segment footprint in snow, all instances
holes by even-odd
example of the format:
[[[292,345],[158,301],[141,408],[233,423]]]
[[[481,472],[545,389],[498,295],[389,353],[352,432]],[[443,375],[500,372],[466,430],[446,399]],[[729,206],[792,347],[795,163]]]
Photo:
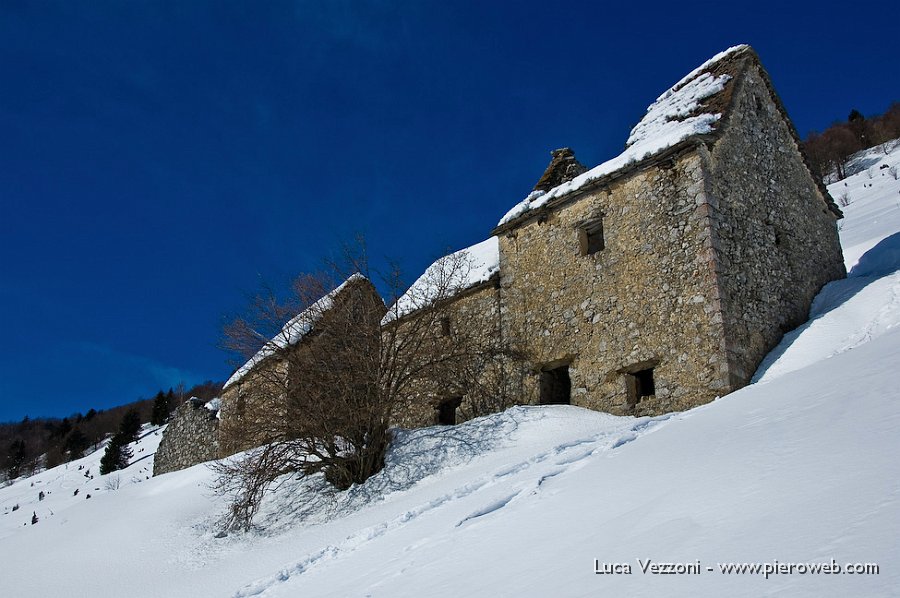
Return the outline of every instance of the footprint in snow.
[[[505,507],[514,499],[519,496],[520,492],[516,492],[501,499],[494,501],[485,507],[473,513],[462,520],[455,527],[459,527],[468,522],[495,512]]]

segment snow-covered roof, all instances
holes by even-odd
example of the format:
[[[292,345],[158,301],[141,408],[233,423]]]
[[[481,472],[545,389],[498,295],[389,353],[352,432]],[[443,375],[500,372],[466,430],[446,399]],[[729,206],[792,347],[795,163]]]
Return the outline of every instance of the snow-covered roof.
[[[499,241],[495,235],[486,240],[442,257],[430,265],[425,271],[388,311],[381,323],[385,324],[432,304],[436,301],[454,296],[465,290],[487,281],[499,271]]]
[[[280,333],[264,345],[255,355],[236,371],[225,383],[226,388],[242,379],[251,369],[279,350],[296,344],[312,330],[316,322],[329,310],[333,307],[335,298],[353,282],[367,280],[361,273],[355,273],[337,287],[304,310],[285,324]]]
[[[711,133],[722,116],[721,107],[711,108],[709,100],[724,90],[733,76],[726,72],[715,74],[716,66],[740,52],[750,48],[746,45],[738,45],[721,52],[702,64],[661,95],[648,108],[646,114],[632,130],[626,144],[626,148],[621,154],[546,192],[539,190],[533,191],[503,216],[497,226],[505,225],[526,213],[547,204],[550,200],[571,193],[592,181],[609,175],[657,154],[693,136]]]

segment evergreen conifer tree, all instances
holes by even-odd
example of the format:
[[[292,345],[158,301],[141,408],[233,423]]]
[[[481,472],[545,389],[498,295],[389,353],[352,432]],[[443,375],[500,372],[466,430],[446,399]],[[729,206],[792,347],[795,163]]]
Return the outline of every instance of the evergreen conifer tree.
[[[119,431],[112,437],[100,462],[100,474],[106,474],[126,467],[133,454],[128,444],[137,440],[141,426],[139,413],[134,409],[130,409],[124,414],[119,426]]]
[[[26,446],[24,440],[18,439],[11,443],[7,457],[6,469],[7,477],[11,480],[20,476],[26,461]]]
[[[163,391],[159,391],[154,399],[151,418],[151,424],[158,426],[165,424],[168,419],[171,408],[169,400],[167,396]]]
[[[120,461],[122,445],[119,441],[119,436],[115,435],[110,441],[106,448],[103,456],[100,462],[100,474],[104,475],[116,470]]]
[[[127,467],[128,463],[132,456],[132,452],[128,444],[131,441],[120,432],[113,436],[106,448],[100,463],[100,474],[104,475],[123,468]]]
[[[136,441],[139,435],[141,426],[140,417],[138,413],[135,409],[129,409],[124,415],[120,423],[119,430],[119,434],[123,437],[124,441],[123,444],[125,444]]]

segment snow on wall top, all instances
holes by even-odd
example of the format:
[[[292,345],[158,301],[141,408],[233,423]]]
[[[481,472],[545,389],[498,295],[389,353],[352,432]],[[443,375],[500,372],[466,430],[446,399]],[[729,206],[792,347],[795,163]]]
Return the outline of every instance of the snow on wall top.
[[[304,310],[285,324],[280,333],[264,345],[255,355],[236,371],[226,382],[224,388],[226,388],[242,379],[252,368],[279,350],[296,344],[311,331],[316,322],[334,305],[334,298],[344,290],[351,282],[359,280],[368,280],[361,273],[355,273],[337,287]]]
[[[646,114],[632,130],[626,144],[626,148],[621,154],[546,192],[533,191],[503,216],[497,226],[508,223],[529,211],[541,207],[551,200],[577,190],[591,181],[613,173],[629,165],[656,154],[692,136],[710,133],[722,115],[718,113],[698,113],[703,101],[721,92],[732,77],[728,74],[715,75],[708,72],[714,65],[738,52],[750,48],[746,45],[736,45],[716,55],[702,64],[661,95],[648,108]]]
[[[494,236],[484,241],[442,257],[430,265],[426,270],[387,312],[382,321],[385,324],[429,305],[438,300],[448,298],[489,279],[499,271],[499,240]]]

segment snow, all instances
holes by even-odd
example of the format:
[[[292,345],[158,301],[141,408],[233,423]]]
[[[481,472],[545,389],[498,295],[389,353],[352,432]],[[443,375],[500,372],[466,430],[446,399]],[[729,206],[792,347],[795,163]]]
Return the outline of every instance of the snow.
[[[497,237],[491,237],[486,240],[444,256],[432,263],[426,270],[394,304],[384,317],[382,324],[388,323],[442,299],[448,298],[489,279],[499,271],[499,241]]]
[[[621,154],[546,192],[534,191],[502,217],[497,226],[505,224],[525,213],[545,205],[548,201],[575,191],[592,181],[614,173],[625,167],[665,150],[692,136],[710,133],[722,115],[717,113],[696,113],[703,101],[722,91],[732,76],[725,74],[716,77],[706,71],[722,60],[749,47],[745,45],[736,45],[718,54],[693,71],[661,95],[648,107],[646,115],[632,130],[626,144],[626,149]]]
[[[270,340],[249,360],[242,366],[236,370],[226,382],[223,388],[226,388],[242,379],[245,375],[257,365],[281,349],[294,345],[310,332],[315,324],[333,305],[334,298],[346,288],[349,283],[356,280],[367,280],[361,273],[355,273],[337,287],[304,310],[285,324],[280,333]]]
[[[892,596],[899,584],[900,477],[895,455],[900,454],[900,307],[895,237],[900,233],[900,182],[876,169],[871,180],[866,170],[846,181],[851,196],[840,235],[848,250],[849,279],[829,284],[817,298],[811,321],[789,335],[760,370],[761,381],[697,409],[655,418],[618,417],[567,406],[518,407],[456,426],[400,431],[382,473],[334,498],[312,500],[300,491],[311,481],[286,478],[266,497],[256,530],[219,537],[227,500],[210,489],[215,474],[203,465],[147,479],[160,430],[147,429],[135,449],[135,464],[110,476],[95,475],[102,451],[0,489],[0,584],[4,596],[201,598],[209,596],[321,597],[470,596],[778,596],[807,597]],[[823,574],[728,575],[718,572],[718,563],[826,563],[833,559],[838,563],[878,563],[879,575]],[[703,564],[699,574],[657,575],[641,573],[637,559]],[[594,574],[594,562],[627,563],[632,574]],[[122,481],[119,490],[105,489],[114,475]],[[78,465],[89,467],[95,479],[85,478]]]
[[[205,408],[213,412],[218,413],[221,408],[221,399],[217,397],[204,404]]]
[[[39,519],[38,525],[50,520],[66,521],[70,510],[77,511],[85,501],[96,500],[101,501],[112,492],[122,491],[131,486],[146,482],[152,474],[152,458],[156,451],[165,428],[144,425],[137,441],[129,445],[133,453],[132,461],[128,468],[103,476],[99,474],[101,459],[105,451],[105,443],[96,451],[84,457],[42,472],[28,478],[21,478],[8,487],[0,489],[0,543],[5,537],[21,532],[23,527],[30,524],[33,512]],[[46,494],[44,500],[39,500],[37,494],[42,491]],[[11,511],[14,505],[19,505],[19,510]],[[110,489],[114,485],[118,485],[118,490]]]
[[[841,181],[828,185],[828,191],[839,204],[849,202],[846,206],[840,206],[847,217],[842,221],[840,234],[848,271],[855,267],[861,257],[886,237],[900,230],[900,189],[897,181],[890,172],[891,167],[900,170],[900,142],[888,145],[894,149],[887,155],[881,146],[860,152],[851,162],[859,172]],[[846,193],[846,201],[841,200]]]

